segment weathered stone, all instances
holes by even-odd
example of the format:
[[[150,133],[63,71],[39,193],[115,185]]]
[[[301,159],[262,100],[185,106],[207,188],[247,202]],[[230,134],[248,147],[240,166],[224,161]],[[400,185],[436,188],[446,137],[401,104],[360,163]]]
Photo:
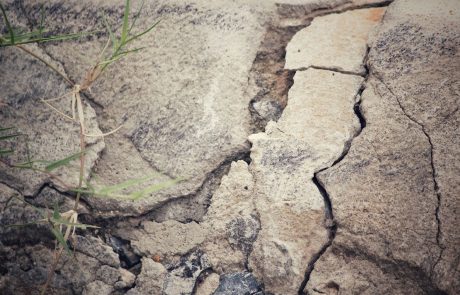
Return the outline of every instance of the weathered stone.
[[[399,107],[395,98],[380,84],[372,79],[363,94],[361,108],[368,124],[359,137],[355,139],[346,157],[337,165],[319,174],[319,179],[328,192],[334,211],[334,215],[339,229],[333,242],[334,250],[323,255],[316,264],[307,286],[309,292],[333,282],[341,292],[352,293],[354,286],[349,284],[347,279],[334,277],[339,273],[350,278],[362,273],[368,273],[370,277],[379,277],[379,283],[389,285],[395,284],[395,273],[383,277],[377,267],[381,259],[401,271],[397,273],[401,280],[411,285],[418,283],[412,275],[414,269],[422,273],[429,272],[439,253],[436,243],[436,223],[434,214],[436,206],[430,169],[430,145],[419,126],[408,119]],[[362,286],[367,286],[368,295],[380,291],[381,285],[375,284],[371,278],[366,282],[362,282]],[[359,256],[351,268],[349,262],[342,256],[349,257]],[[397,292],[399,285],[395,285],[390,293]],[[339,258],[329,258],[336,254]],[[366,263],[360,260],[371,260]],[[336,264],[343,261],[344,265]]]
[[[246,258],[252,248],[252,243],[255,241],[260,225],[256,218],[256,214],[253,203],[254,180],[248,169],[248,164],[242,160],[231,164],[231,168],[228,175],[223,177],[221,185],[213,197],[213,201],[204,220],[203,226],[207,232],[206,241],[203,246],[203,249],[209,258],[214,270],[219,273],[236,272],[243,271]]]
[[[76,293],[95,294],[99,288],[101,294],[109,294],[116,286],[111,285],[113,279],[123,278],[125,270],[119,268],[119,266],[112,267],[104,264],[98,259],[98,255],[104,253],[95,253],[95,257],[92,257],[75,250],[72,256],[63,254],[51,281],[47,294],[72,294]],[[53,263],[54,255],[53,250],[39,244],[34,246],[25,246],[19,251],[13,246],[7,247],[0,243],[0,257],[3,269],[0,278],[0,290],[2,294],[40,294],[42,286],[45,282],[48,276],[49,268]],[[41,244],[53,245],[49,238],[42,238]],[[93,243],[99,243],[95,240],[92,240]],[[105,280],[106,282],[100,281],[99,279]],[[17,263],[21,261],[25,263]]]
[[[107,244],[111,246],[115,252],[119,255],[120,259],[121,266],[124,268],[130,268],[136,265],[140,262],[140,256],[134,253],[134,251],[131,246],[129,241],[120,238],[115,236],[108,236],[106,242],[107,240]]]
[[[262,226],[249,261],[254,274],[263,282],[267,291],[277,294],[296,293],[303,279],[307,264],[327,241],[327,230],[322,226],[323,218],[323,199],[318,189],[311,180],[316,172],[331,165],[341,155],[347,144],[359,129],[359,123],[353,111],[355,99],[363,79],[354,75],[347,75],[323,70],[310,69],[295,73],[294,84],[289,93],[289,102],[278,123],[269,123],[266,132],[249,136],[252,143],[250,170],[257,180],[255,190],[257,198],[256,209]]]
[[[198,224],[194,222],[184,224],[176,221],[171,220],[160,223],[147,221],[142,223],[143,230],[135,230],[130,233],[131,245],[136,252],[140,255],[152,257],[155,256],[159,256],[163,260],[170,261],[172,257],[178,255],[180,256],[185,254],[205,240],[205,233],[202,227]],[[122,236],[124,232],[120,231],[119,234]]]
[[[84,289],[82,294],[85,295],[99,295],[97,294],[104,295],[109,295],[113,292],[113,288],[109,285],[108,285],[101,281],[96,280],[88,284]]]
[[[241,273],[237,273],[222,275],[219,286],[212,295],[229,295],[233,294],[250,295],[256,294],[262,290],[260,285],[252,274],[247,272],[243,272]]]
[[[435,220],[438,226],[435,235],[438,249],[434,246],[433,252],[441,251],[438,261],[432,262],[428,274],[439,288],[453,294],[460,292],[460,266],[458,262],[460,238],[459,218],[460,204],[458,198],[460,191],[460,168],[458,164],[460,157],[460,128],[460,115],[458,111],[460,95],[460,3],[454,0],[434,1],[415,1],[407,0],[397,2],[392,5],[372,45],[369,63],[372,71],[388,88],[394,94],[407,117],[423,129],[425,140],[429,141],[430,153],[427,157],[431,166],[426,170],[432,174],[431,184],[435,191],[430,194],[429,198],[436,206],[434,211],[430,210],[430,218]],[[410,198],[415,200],[416,195],[409,195]]]
[[[143,28],[160,16],[163,20],[155,30],[135,45],[149,48],[112,66],[84,97],[86,114],[93,133],[124,126],[118,133],[103,140],[90,138],[85,178],[93,168],[93,186],[113,185],[128,179],[155,176],[144,184],[129,189],[135,190],[180,176],[187,180],[135,202],[92,198],[78,208],[91,221],[102,222],[105,241],[95,237],[77,235],[72,243],[76,257],[64,257],[51,283],[49,294],[247,294],[262,294],[262,284],[269,294],[297,294],[304,278],[309,279],[305,292],[332,294],[388,294],[459,293],[458,249],[459,237],[457,212],[459,143],[458,86],[459,8],[455,1],[396,0],[372,44],[368,64],[371,73],[361,109],[368,125],[362,132],[355,112],[363,79],[366,48],[369,31],[380,20],[385,8],[345,10],[385,2],[376,0],[277,0],[195,1],[163,0],[146,4],[137,23]],[[34,157],[59,157],[78,149],[78,137],[69,136],[69,125],[32,98],[54,97],[68,90],[57,75],[18,51],[0,49],[0,86],[8,96],[0,98],[0,118],[8,124],[18,123],[33,140]],[[45,224],[28,227],[0,227],[0,294],[37,294],[52,262],[53,237]],[[55,181],[40,174],[2,169],[0,173],[0,224],[26,223],[43,217],[24,201],[43,207],[56,202],[63,211],[72,207],[73,200],[52,188],[67,189]],[[124,1],[55,0],[46,8],[48,26],[60,33],[95,29],[103,13],[114,26],[120,23]],[[78,83],[88,67],[87,58],[98,54],[108,36],[97,34],[86,39],[30,47]],[[7,11],[21,28],[34,27],[41,5],[6,0]],[[323,218],[325,208],[319,188],[324,187],[332,202],[335,220]],[[252,164],[233,160],[246,158],[250,144],[245,140],[254,129],[266,131],[250,136]],[[284,69],[285,42],[298,30],[315,18],[311,25],[299,32],[289,45]],[[57,173],[75,185],[75,173],[68,168]],[[120,259],[135,273],[140,266],[138,253],[144,256],[139,276],[120,268]],[[324,254],[318,252],[329,244],[334,223],[338,225],[335,239]],[[113,221],[92,217],[126,216],[116,221],[119,229],[112,229]],[[16,141],[17,157],[25,155],[22,137]],[[67,111],[68,100],[52,102]],[[295,72],[294,85],[287,96]],[[60,137],[51,142],[51,135]]]
[[[198,277],[199,277],[202,272],[208,270],[210,266],[207,256],[200,251],[196,251],[182,257],[181,258],[180,262],[175,265],[170,269],[165,281],[163,294],[168,295],[172,295],[181,294],[185,295],[192,294]]]
[[[0,161],[0,180],[15,188],[25,195],[34,196],[45,182],[50,182],[61,190],[68,190],[73,187],[77,187],[79,176],[79,161],[74,161],[67,165],[52,171],[53,177],[49,174],[28,169],[9,168],[5,163],[18,164],[34,160],[45,160],[50,162],[60,160],[79,152],[80,148],[79,125],[61,115],[41,101],[41,99],[52,99],[69,92],[69,94],[57,101],[50,102],[54,107],[71,116],[70,103],[70,91],[62,78],[42,63],[19,49],[13,48],[3,48],[0,57],[2,99],[4,104],[0,109],[1,126],[14,127],[14,132],[22,135],[9,141],[8,147],[14,150],[14,153],[6,157],[5,161]],[[100,137],[88,137],[86,144],[84,177],[86,180],[99,154],[105,146]],[[101,134],[96,121],[96,114],[93,108],[84,102],[84,113],[87,126],[86,132],[92,134]],[[34,52],[61,70],[38,46],[30,46]],[[2,141],[2,145],[4,148],[6,142]]]
[[[320,262],[315,265],[314,276],[310,278],[311,294],[318,294],[337,295],[342,293],[349,294],[440,294],[424,285],[420,285],[414,280],[407,277],[407,273],[404,269],[406,266],[402,264],[399,265],[387,260],[379,260],[360,252],[356,249],[342,248],[335,243],[322,256]],[[411,276],[416,279],[427,279],[414,270]],[[316,274],[321,274],[322,279],[318,280]],[[406,273],[402,277],[400,273]]]
[[[191,194],[198,190],[208,174],[215,169],[224,161],[249,148],[246,138],[249,134],[250,115],[248,109],[249,99],[244,93],[247,83],[247,77],[265,29],[264,24],[273,14],[275,4],[259,5],[221,1],[209,5],[201,0],[193,4],[176,1],[159,1],[146,4],[137,23],[141,29],[161,18],[161,22],[150,34],[144,35],[141,41],[134,41],[132,46],[148,46],[139,54],[133,54],[110,67],[105,75],[92,89],[88,96],[103,107],[100,119],[102,128],[108,131],[123,124],[116,141],[107,141],[109,150],[117,150],[117,142],[125,142],[136,155],[136,163],[141,163],[139,157],[143,159],[142,168],[147,163],[155,171],[173,178],[180,177],[188,180],[165,193],[159,193],[141,202],[141,209],[122,201],[116,211],[135,213],[144,212],[172,198]],[[74,30],[85,24],[88,30],[96,26],[95,19],[101,19],[104,12],[111,24],[119,23],[123,11],[122,2],[100,1],[97,5],[90,1],[71,1],[61,3],[47,20],[48,26],[61,25],[63,30]],[[55,59],[65,64],[66,70],[72,79],[79,81],[88,67],[87,57],[97,57],[108,36],[90,40],[45,45],[46,50]],[[99,184],[113,184],[111,169],[119,172],[117,177],[124,180],[132,178],[129,161],[119,161],[114,157],[107,157],[107,162],[98,169]],[[90,203],[101,211],[114,211],[112,202],[101,199],[89,199]],[[38,14],[38,7],[25,6]],[[74,14],[81,15],[74,21]]]
[[[364,74],[365,71],[363,62],[367,51],[367,42],[369,34],[375,26],[380,20],[386,8],[371,8],[369,9],[359,9],[336,14],[332,14],[315,18],[310,25],[297,33],[292,39],[287,47],[286,63],[285,68],[290,69],[294,69],[307,68],[312,66],[316,67],[332,69],[360,74]]]
[[[141,273],[137,276],[135,288],[129,290],[126,294],[129,295],[153,295],[162,294],[163,287],[167,273],[167,271],[162,264],[156,262],[149,258],[142,258],[142,269]]]
[[[458,151],[458,128],[452,128],[459,125],[458,106],[458,73],[460,68],[458,53],[460,42],[458,15],[459,5],[458,1],[398,1],[391,5],[383,22],[371,45],[369,64],[371,74],[375,77],[364,93],[363,100],[363,110],[368,126],[355,142],[343,162],[320,176],[330,195],[340,229],[332,247],[317,263],[307,287],[309,291],[332,282],[340,292],[348,293],[355,289],[345,278],[367,272],[367,278],[361,278],[361,286],[367,286],[366,293],[381,292],[383,286],[387,289],[386,293],[429,294],[444,292],[454,294],[459,292],[459,268],[456,262],[460,237],[458,227],[452,225],[458,223],[458,194],[460,187],[458,179],[459,169],[455,164],[460,158]],[[351,257],[343,261],[342,256]]]
[[[96,276],[98,280],[108,285],[113,287],[115,289],[121,289],[129,287],[134,284],[136,278],[134,274],[126,270],[121,268],[117,269],[107,265],[103,265],[96,271]]]
[[[219,275],[215,273],[211,273],[198,285],[196,291],[195,295],[212,295],[219,285],[219,281],[220,277]]]
[[[26,203],[20,193],[10,188],[3,184],[0,184],[0,207],[1,211],[0,218],[0,243],[6,246],[10,246],[20,244],[36,244],[43,240],[52,239],[52,234],[44,223],[31,224],[28,226],[7,226],[10,225],[17,225],[26,224],[30,222],[39,220],[45,218],[42,214]]]

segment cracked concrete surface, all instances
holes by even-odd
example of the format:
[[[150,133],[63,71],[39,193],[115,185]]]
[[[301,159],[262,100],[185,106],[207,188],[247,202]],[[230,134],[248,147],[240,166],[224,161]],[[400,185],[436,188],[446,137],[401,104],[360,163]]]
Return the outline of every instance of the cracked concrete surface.
[[[78,208],[82,221],[101,226],[98,230],[79,231],[70,245],[76,253],[59,264],[49,294],[337,294],[456,294],[460,292],[459,245],[459,135],[460,4],[454,0],[429,1],[403,0],[389,1],[367,0],[279,0],[195,1],[161,0],[146,5],[138,24],[147,25],[159,17],[163,19],[156,31],[141,42],[150,45],[143,53],[126,58],[106,72],[106,77],[85,94],[85,112],[93,133],[106,132],[123,123],[121,131],[110,137],[91,141],[85,177],[97,185],[114,184],[132,178],[158,174],[157,182],[183,176],[187,181],[134,202],[85,198]],[[34,158],[64,157],[78,148],[78,140],[68,131],[74,128],[39,102],[38,98],[58,96],[68,90],[60,78],[35,61],[12,48],[0,48],[0,57],[1,117],[2,125],[16,125],[29,137]],[[52,235],[44,225],[25,227],[0,227],[0,294],[35,294],[45,279],[53,248]],[[42,208],[57,202],[62,209],[72,207],[74,195],[52,178],[0,166],[0,220],[2,225],[31,222],[39,216],[26,202]],[[56,27],[58,33],[97,28],[103,12],[114,26],[120,25],[124,1],[53,1],[45,6],[49,27]],[[31,47],[72,80],[77,82],[106,39],[102,34],[87,39]],[[23,27],[35,27],[40,3],[8,0],[4,3],[14,23]],[[7,143],[17,148],[12,162],[25,157],[25,140]],[[71,183],[77,180],[70,165],[57,173]],[[65,108],[66,100],[55,102]]]

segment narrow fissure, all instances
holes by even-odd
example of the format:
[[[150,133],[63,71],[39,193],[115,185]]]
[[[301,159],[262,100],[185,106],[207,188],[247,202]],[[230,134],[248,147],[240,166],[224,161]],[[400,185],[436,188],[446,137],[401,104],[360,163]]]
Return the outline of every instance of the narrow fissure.
[[[433,265],[431,271],[433,273],[435,268],[441,259],[445,248],[442,244],[441,240],[442,230],[442,223],[440,217],[440,209],[442,200],[442,196],[439,190],[439,185],[436,178],[436,170],[434,162],[434,146],[430,136],[426,130],[425,126],[408,113],[405,108],[402,104],[399,98],[383,80],[382,78],[377,75],[374,76],[380,81],[396,100],[401,110],[406,117],[411,121],[420,127],[422,131],[427,139],[430,146],[430,160],[431,172],[433,184],[434,191],[436,195],[437,201],[435,212],[435,217],[437,224],[436,240],[437,244],[440,249],[440,253],[437,259]]]
[[[349,153],[353,140],[359,136],[367,125],[366,120],[361,110],[361,96],[366,87],[366,85],[369,75],[369,71],[367,66],[365,66],[364,80],[355,96],[355,103],[353,106],[353,112],[358,119],[360,124],[360,127],[350,140],[345,143],[342,154],[334,161],[330,167],[326,167],[321,169],[314,174],[312,181],[318,189],[323,198],[325,211],[325,227],[328,232],[328,240],[321,248],[311,259],[307,266],[304,276],[304,278],[299,288],[298,293],[300,295],[304,295],[306,294],[304,290],[314,269],[316,263],[320,258],[332,244],[336,235],[338,224],[334,221],[333,207],[332,202],[324,184],[321,181],[318,176],[320,173],[329,169],[340,163],[346,156]],[[369,51],[368,47],[364,59],[364,64],[366,64]],[[347,73],[349,74],[358,75],[355,73]],[[325,70],[331,70],[330,68]]]

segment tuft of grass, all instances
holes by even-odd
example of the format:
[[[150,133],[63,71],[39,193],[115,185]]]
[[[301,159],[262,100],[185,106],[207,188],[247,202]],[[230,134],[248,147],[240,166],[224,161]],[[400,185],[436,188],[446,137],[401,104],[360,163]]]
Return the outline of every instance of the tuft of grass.
[[[22,134],[16,133],[11,133],[14,129],[14,127],[10,127],[4,128],[0,127],[0,142],[8,140],[13,139],[21,135]],[[3,156],[8,155],[13,153],[14,151],[13,149],[9,149],[1,148],[0,146],[0,157]]]
[[[144,5],[142,0],[139,10],[130,19],[131,1],[126,0],[120,32],[118,36],[110,26],[105,16],[103,18],[104,25],[108,35],[107,43],[94,65],[88,70],[80,83],[75,83],[69,79],[55,67],[28,48],[27,44],[34,43],[42,43],[54,41],[62,41],[79,38],[95,33],[96,32],[84,32],[60,35],[50,35],[44,26],[45,16],[42,8],[40,22],[37,30],[24,32],[14,29],[4,7],[0,2],[1,17],[5,26],[7,33],[0,36],[0,47],[13,46],[39,60],[62,77],[72,88],[71,92],[56,98],[41,101],[55,112],[80,126],[79,136],[80,140],[80,147],[78,152],[57,160],[32,160],[27,151],[27,161],[22,163],[10,164],[0,159],[4,163],[15,169],[28,169],[48,175],[53,180],[58,182],[68,191],[76,194],[73,210],[62,212],[56,204],[52,212],[35,207],[40,213],[42,218],[30,224],[47,223],[56,240],[56,247],[53,262],[49,269],[48,277],[40,293],[45,295],[63,252],[71,254],[68,244],[69,239],[74,235],[76,229],[98,228],[95,226],[78,223],[78,207],[81,196],[111,198],[126,200],[137,200],[158,191],[174,185],[183,180],[179,178],[151,185],[130,193],[124,193],[126,190],[153,180],[153,176],[148,176],[137,179],[131,179],[118,184],[97,188],[93,186],[84,178],[86,146],[86,138],[92,136],[107,136],[119,130],[121,126],[107,133],[98,135],[87,134],[81,93],[89,89],[101,76],[106,70],[108,66],[133,53],[139,52],[146,47],[130,48],[131,43],[150,32],[158,25],[158,21],[137,33],[133,32]],[[72,187],[57,175],[53,174],[54,170],[68,165],[75,160],[79,160],[79,182],[77,187]],[[65,112],[54,107],[50,101],[70,97],[71,112],[72,116],[67,116]],[[0,142],[13,139],[21,134],[13,132],[13,127],[0,128]],[[15,152],[11,149],[0,149],[0,157]]]
[[[90,35],[96,32],[84,32],[67,34],[57,35],[49,35],[47,30],[45,29],[44,24],[45,17],[42,8],[41,13],[41,18],[38,30],[27,32],[22,32],[13,28],[9,19],[6,13],[4,6],[0,2],[0,7],[1,15],[7,31],[7,35],[0,35],[0,47],[13,46],[34,43],[42,43],[54,41],[62,41],[66,40],[79,38]]]

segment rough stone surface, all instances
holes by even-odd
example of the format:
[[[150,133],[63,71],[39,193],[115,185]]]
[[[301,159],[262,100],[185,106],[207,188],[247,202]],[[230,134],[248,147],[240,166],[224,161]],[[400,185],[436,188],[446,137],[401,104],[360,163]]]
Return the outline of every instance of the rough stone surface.
[[[332,14],[316,18],[312,21],[311,25],[300,31],[293,37],[287,47],[286,68],[291,69],[307,68],[311,66],[323,68],[336,69],[342,71],[364,74],[365,70],[363,64],[363,60],[366,53],[368,36],[377,23],[378,24],[386,8],[371,8],[369,9],[359,9],[336,14]]]
[[[0,272],[0,288],[1,294],[39,294],[42,285],[47,278],[49,268],[53,261],[53,236],[46,224],[39,224],[15,227],[7,226],[15,224],[19,225],[37,221],[44,218],[39,212],[30,205],[26,204],[18,192],[0,183],[0,206],[1,211],[0,218],[0,259],[1,263]],[[64,255],[59,263],[47,294],[72,294],[76,293],[93,294],[109,294],[113,291],[132,286],[134,282],[134,275],[121,268],[118,255],[100,239],[89,236],[81,236],[77,234],[70,244],[74,251],[72,256]]]
[[[109,295],[114,291],[112,287],[108,285],[101,281],[94,281],[90,283],[84,288],[82,295],[94,295],[98,294],[103,295]]]
[[[223,273],[243,271],[245,261],[252,248],[252,244],[256,239],[260,226],[253,203],[254,181],[251,173],[249,172],[247,163],[243,161],[232,162],[229,174],[223,177],[221,185],[214,195],[212,203],[204,220],[203,226],[207,232],[206,241],[202,247],[208,256],[214,271],[219,273]]]
[[[154,3],[146,3],[138,23],[144,27],[160,18],[162,22],[139,42],[134,42],[133,46],[148,46],[141,54],[130,56],[110,68],[106,74],[111,79],[103,79],[92,88],[91,98],[103,107],[100,118],[102,129],[111,130],[123,124],[116,141],[108,141],[108,150],[118,149],[118,141],[135,153],[136,164],[142,158],[153,170],[170,177],[181,177],[188,180],[169,191],[160,193],[141,201],[142,207],[135,208],[128,202],[122,203],[116,208],[108,201],[97,199],[87,200],[101,211],[144,212],[171,198],[195,193],[205,180],[206,175],[218,167],[223,161],[248,148],[246,139],[249,134],[249,100],[244,94],[248,74],[264,31],[263,23],[271,16],[263,5],[258,9],[253,5],[243,3],[217,3],[207,7],[200,1],[191,4],[175,1],[158,1]],[[52,57],[64,64],[70,77],[76,81],[80,80],[87,68],[86,56],[96,56],[106,41],[106,35],[97,40],[47,45],[46,49]],[[105,1],[95,5],[92,1],[72,1],[63,3],[59,8],[53,15],[69,15],[82,12],[78,20],[68,19],[63,30],[72,30],[84,23],[90,28],[95,26],[94,14],[101,15],[104,10],[111,23],[117,23],[122,12],[121,2]],[[119,161],[113,156],[109,156],[96,174],[101,184],[113,182],[112,173],[105,169],[118,170],[117,180],[130,179],[133,169],[128,161]],[[50,26],[63,20],[52,17],[48,20]]]
[[[278,123],[269,123],[265,132],[249,136],[252,143],[251,156],[252,160],[250,169],[257,181],[254,193],[257,197],[256,208],[262,226],[249,260],[253,272],[265,285],[266,290],[275,294],[296,293],[303,279],[306,267],[313,255],[318,252],[323,244],[327,242],[327,233],[323,225],[323,198],[318,189],[311,180],[316,172],[331,165],[342,153],[348,141],[352,139],[359,128],[358,120],[353,111],[355,99],[363,79],[354,75],[347,75],[323,70],[310,69],[295,73],[294,84],[289,93],[289,102]]]
[[[460,236],[458,228],[458,204],[459,180],[458,154],[459,122],[458,110],[459,94],[458,87],[460,63],[458,55],[459,39],[459,1],[397,1],[389,7],[383,23],[373,39],[369,56],[369,65],[372,78],[363,95],[362,110],[368,126],[354,142],[349,153],[340,164],[318,176],[327,189],[334,207],[334,213],[339,225],[337,235],[330,249],[318,260],[307,287],[309,292],[321,291],[327,294],[346,293],[374,294],[378,292],[397,294],[455,294],[459,292],[459,281],[458,247]]]
[[[122,229],[117,233],[122,237],[131,240],[131,245],[137,254],[150,257],[158,255],[161,259],[169,261],[173,256],[178,255],[180,256],[185,254],[204,241],[205,235],[204,229],[194,222],[184,224],[176,221],[170,220],[162,223],[150,222],[143,222],[141,225],[143,230],[137,230],[127,229],[132,232],[124,233]]]
[[[180,261],[171,267],[165,281],[163,292],[165,295],[186,294],[192,294],[196,284],[198,278],[204,271],[209,270],[211,266],[206,255],[202,251],[198,250],[191,253],[182,257]]]
[[[160,263],[158,263],[149,258],[142,258],[142,269],[141,273],[137,276],[135,288],[129,290],[126,294],[129,295],[154,295],[162,293],[163,287],[167,273],[167,271],[164,266]]]
[[[228,295],[235,294],[248,295],[252,295],[262,291],[261,287],[255,278],[251,273],[244,272],[242,273],[235,273],[231,274],[223,275],[220,281],[219,287],[214,291],[213,295]]]
[[[196,295],[212,295],[219,285],[220,276],[216,273],[212,273],[206,277],[198,286],[196,290]]]
[[[460,189],[460,168],[458,164],[460,157],[459,147],[460,143],[460,116],[458,111],[460,99],[460,20],[460,3],[456,1],[441,1],[437,2],[423,1],[401,1],[392,5],[390,13],[376,37],[370,57],[370,65],[374,73],[388,88],[398,100],[407,117],[422,128],[426,140],[430,141],[432,182],[436,192],[429,197],[438,206],[435,212],[439,228],[436,236],[438,245],[441,249],[440,260],[434,263],[434,272],[430,274],[441,289],[453,294],[460,292],[460,266],[459,261],[460,229],[455,225],[459,223],[460,202],[458,198]]]
[[[375,90],[375,79],[368,84],[362,96],[362,109],[368,124],[359,137],[355,139],[347,156],[337,165],[319,174],[319,179],[327,190],[334,208],[334,215],[339,228],[332,249],[343,247],[352,252],[339,252],[338,256],[360,256],[353,251],[362,251],[365,257],[376,257],[393,262],[395,266],[404,261],[407,265],[407,274],[411,271],[410,266],[428,271],[440,253],[436,245],[436,222],[434,214],[436,208],[429,160],[430,146],[419,127],[408,119],[399,108],[395,99],[387,92],[376,94],[377,90],[384,91],[381,85]],[[382,277],[373,272],[378,261],[368,258],[372,263],[355,263],[364,267],[373,266],[369,269],[351,268],[349,264],[337,265],[335,259],[326,258],[332,251],[322,256],[316,264],[308,285],[310,291],[331,281],[336,283],[343,292],[352,293],[354,286],[346,284],[342,286],[340,282],[348,282],[349,278],[338,279],[333,276],[343,267],[352,271],[350,277],[364,271],[376,277]],[[380,284],[373,284],[371,279],[363,283],[368,287],[369,294],[380,291]],[[391,280],[386,281],[382,279],[381,283],[392,285]],[[323,259],[327,259],[330,264],[322,263]],[[403,279],[410,280],[405,274]],[[408,196],[417,196],[415,199]]]
[[[3,48],[0,57],[0,82],[1,94],[4,105],[0,108],[0,115],[2,127],[14,127],[14,132],[22,135],[9,141],[8,147],[16,151],[0,163],[0,179],[5,183],[15,188],[25,195],[30,196],[36,195],[44,183],[52,183],[61,190],[66,190],[77,185],[79,176],[79,161],[74,161],[69,165],[52,171],[55,177],[46,174],[26,169],[9,168],[5,163],[13,165],[28,162],[28,157],[32,160],[41,160],[54,161],[63,159],[80,151],[79,124],[70,121],[43,103],[40,99],[53,99],[71,91],[62,81],[62,79],[43,64],[20,50],[12,48]],[[104,146],[104,142],[98,137],[89,137],[87,143],[86,158],[84,176],[87,179],[91,170]],[[87,104],[84,105],[85,120],[87,124],[87,133],[96,134],[101,134],[96,121],[96,114],[93,108]],[[71,115],[70,102],[70,94],[64,98],[51,102],[54,107],[64,111],[67,115]],[[53,63],[39,47],[32,45],[32,49],[35,53]]]
[[[123,191],[127,193],[182,176],[185,180],[136,202],[86,198],[79,204],[79,220],[102,227],[98,229],[78,230],[69,243],[75,255],[63,257],[52,279],[48,294],[178,294],[339,294],[460,294],[458,207],[459,184],[459,91],[460,5],[456,0],[427,1],[395,0],[388,9],[375,7],[392,2],[383,0],[216,0],[163,0],[146,3],[137,24],[141,30],[159,18],[163,20],[150,35],[132,45],[148,47],[112,65],[83,97],[90,133],[107,132],[123,124],[120,131],[107,138],[89,138],[85,176],[95,186],[113,185],[134,178],[152,177],[147,182]],[[0,127],[13,125],[28,136],[0,142],[0,148],[15,147],[16,153],[0,162],[0,225],[24,224],[44,217],[27,202],[45,211],[56,203],[63,211],[73,207],[74,197],[58,179],[24,170],[12,170],[5,164],[25,160],[27,139],[33,159],[57,159],[78,151],[78,125],[72,125],[40,102],[39,98],[53,98],[70,90],[60,77],[16,48],[0,48]],[[0,294],[38,294],[52,262],[55,239],[45,223],[23,227],[0,226]],[[100,29],[102,14],[119,34],[124,1],[54,0],[44,4],[47,25],[55,34]],[[75,41],[28,46],[75,82],[79,82],[107,40],[106,34],[100,33]],[[14,25],[22,29],[37,27],[42,1],[3,1]],[[78,179],[75,164],[55,172],[73,186]],[[69,98],[53,101],[55,106],[69,113]]]

